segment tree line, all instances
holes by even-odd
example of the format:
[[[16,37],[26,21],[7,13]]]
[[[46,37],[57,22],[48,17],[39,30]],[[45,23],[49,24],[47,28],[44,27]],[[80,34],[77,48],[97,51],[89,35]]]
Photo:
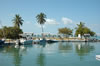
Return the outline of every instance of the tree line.
[[[79,33],[81,36],[81,37],[85,35],[83,34],[89,34],[91,36],[95,36],[97,34],[89,28],[85,26],[85,23],[81,22],[79,22],[81,23],[76,25],[78,26],[74,29],[77,30],[75,32],[75,36],[78,36]],[[69,28],[65,27],[64,28],[60,28],[59,27],[58,32],[61,34],[68,35],[66,36],[72,35],[73,30]]]
[[[19,14],[16,14],[12,21],[13,21],[13,25],[14,24],[12,27],[3,26],[0,30],[0,38],[4,38],[13,39],[18,39],[19,38],[19,34],[22,34],[23,32],[21,28],[19,27],[23,25],[23,21],[24,21],[22,18],[22,16],[21,18]]]
[[[5,38],[15,39],[19,38],[19,34],[23,33],[22,29],[19,27],[23,25],[23,21],[24,21],[20,15],[18,14],[16,14],[12,21],[13,21],[14,26],[10,27],[4,26],[4,27],[0,29],[0,38],[7,37]],[[94,36],[96,33],[89,28],[85,26],[85,23],[81,22],[79,22],[81,23],[76,25],[78,26],[74,29],[76,29],[75,34],[75,36],[78,36],[79,33],[82,37],[84,34],[91,34],[89,35]],[[36,19],[37,19],[37,23],[41,25],[42,31],[42,36],[44,31],[43,28],[44,23],[45,25],[46,19],[46,15],[45,14],[41,12],[40,14],[37,14]],[[58,31],[59,35],[60,34],[66,35],[67,38],[68,36],[73,34],[73,29],[71,29],[67,27],[62,27],[64,28],[59,28]]]
[[[79,23],[81,24],[77,24],[76,31],[75,32],[75,36],[78,36],[79,33],[82,37],[84,34],[90,34],[90,36],[93,36],[97,34],[89,28],[85,26],[85,23],[81,22]],[[73,29],[67,28],[69,27],[63,27],[65,28],[60,28],[58,29],[58,33],[61,34],[66,35],[67,38],[68,36],[73,34]],[[45,24],[46,20],[45,21],[46,15],[43,13],[41,13],[36,16],[37,20],[37,22],[41,25],[42,31],[43,34],[43,25]]]

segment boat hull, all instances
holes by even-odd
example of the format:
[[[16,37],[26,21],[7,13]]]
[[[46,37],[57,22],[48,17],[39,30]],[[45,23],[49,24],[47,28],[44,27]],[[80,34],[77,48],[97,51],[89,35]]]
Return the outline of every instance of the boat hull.
[[[0,45],[3,45],[5,41],[0,40]]]
[[[32,44],[33,42],[33,40],[27,40],[25,41],[21,44],[27,45],[28,44]]]

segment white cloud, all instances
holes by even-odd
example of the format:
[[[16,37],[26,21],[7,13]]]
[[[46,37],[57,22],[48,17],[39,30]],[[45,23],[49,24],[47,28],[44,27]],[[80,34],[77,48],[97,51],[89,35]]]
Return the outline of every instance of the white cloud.
[[[58,25],[59,24],[56,20],[52,19],[46,19],[46,24],[53,25]]]
[[[49,25],[58,25],[59,24],[56,20],[52,19],[46,19],[46,21],[44,25],[43,24],[43,28],[45,28]],[[41,25],[37,23],[35,23],[35,26],[39,27],[40,29],[41,27]]]
[[[68,24],[72,23],[72,20],[68,18],[64,17],[63,16],[62,20],[64,24]]]
[[[41,28],[41,25],[37,23],[34,25],[38,27]],[[43,29],[44,28],[47,26],[43,25]]]
[[[59,24],[56,20],[52,19],[46,19],[46,21],[44,25],[43,24],[43,28],[46,28],[46,26],[51,25],[58,25]],[[34,25],[38,27],[41,28],[41,25],[37,23]]]

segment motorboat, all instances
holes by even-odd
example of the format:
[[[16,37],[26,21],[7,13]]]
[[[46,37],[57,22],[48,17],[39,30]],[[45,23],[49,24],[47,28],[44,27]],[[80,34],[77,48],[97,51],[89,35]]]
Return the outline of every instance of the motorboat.
[[[48,44],[49,43],[54,43],[59,41],[56,40],[46,40]]]
[[[20,43],[25,45],[28,44],[32,44],[33,42],[33,40],[31,39],[27,40],[29,39],[20,39]]]
[[[3,45],[5,41],[4,40],[0,40],[0,45]]]
[[[100,55],[96,55],[96,60],[99,60],[100,62]]]
[[[39,44],[43,46],[44,48],[46,44],[46,39],[41,39],[43,40],[40,40]]]
[[[96,55],[96,58],[100,59],[100,55]]]
[[[21,38],[16,40],[16,44],[23,45],[27,45],[25,44],[29,45],[27,44],[32,44],[33,42],[32,36],[21,34],[20,35]]]

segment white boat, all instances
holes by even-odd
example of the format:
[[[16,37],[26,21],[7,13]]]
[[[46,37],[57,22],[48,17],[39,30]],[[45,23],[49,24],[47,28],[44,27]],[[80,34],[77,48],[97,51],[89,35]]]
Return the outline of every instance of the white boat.
[[[18,44],[24,44],[22,45],[28,44],[32,44],[33,43],[32,36],[25,34],[20,34],[21,37],[18,42],[20,43]]]
[[[100,62],[100,55],[96,55],[96,60],[99,60]]]
[[[31,38],[30,40],[20,39],[20,43],[25,45],[26,44],[32,44],[33,42],[33,40]]]
[[[96,58],[100,59],[100,55],[96,55]]]

